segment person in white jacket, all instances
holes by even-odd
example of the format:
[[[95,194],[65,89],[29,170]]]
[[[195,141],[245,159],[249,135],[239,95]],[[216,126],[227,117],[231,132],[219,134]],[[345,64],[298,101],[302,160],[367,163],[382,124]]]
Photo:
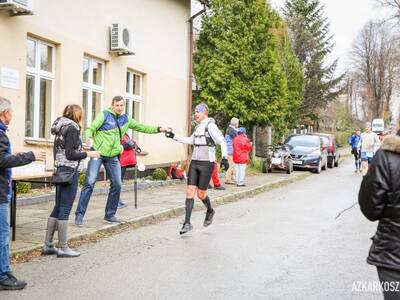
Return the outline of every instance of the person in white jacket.
[[[361,134],[358,147],[360,149],[361,153],[361,172],[364,177],[368,170],[368,166],[372,159],[375,153],[378,149],[380,147],[381,143],[377,134],[372,131],[370,125],[366,125],[365,132]]]
[[[220,130],[215,123],[214,119],[208,117],[208,106],[204,102],[195,107],[195,119],[198,124],[195,129],[193,134],[189,137],[181,136],[174,133],[172,129],[166,132],[166,136],[184,144],[190,144],[194,145],[192,157],[188,173],[188,183],[186,192],[185,213],[185,220],[182,228],[179,234],[184,234],[193,229],[190,219],[194,204],[194,198],[197,190],[197,196],[207,208],[207,213],[203,225],[206,227],[212,223],[215,212],[211,205],[210,198],[205,194],[209,184],[216,159],[216,144],[221,145],[222,158],[221,167],[225,169],[229,169],[229,164],[227,158],[227,147],[225,139]]]

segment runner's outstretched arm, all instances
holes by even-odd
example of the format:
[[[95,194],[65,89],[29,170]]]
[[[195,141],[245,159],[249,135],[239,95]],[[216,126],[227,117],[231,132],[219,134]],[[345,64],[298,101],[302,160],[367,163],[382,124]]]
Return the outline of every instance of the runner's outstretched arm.
[[[173,138],[174,140],[184,144],[194,144],[194,134],[193,134],[189,137],[182,136],[178,135],[175,134]]]

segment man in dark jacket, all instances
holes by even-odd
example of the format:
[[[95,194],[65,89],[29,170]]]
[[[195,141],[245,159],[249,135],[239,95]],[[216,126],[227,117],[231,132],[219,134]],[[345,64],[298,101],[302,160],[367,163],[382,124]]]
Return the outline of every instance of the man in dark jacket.
[[[23,289],[27,283],[19,280],[12,275],[9,263],[9,223],[8,219],[9,215],[9,204],[12,196],[11,183],[11,168],[28,164],[36,160],[45,160],[46,155],[45,152],[33,152],[19,153],[15,155],[11,155],[11,148],[9,140],[6,134],[7,127],[12,119],[12,115],[11,102],[4,98],[0,97],[0,290],[14,290]]]
[[[359,193],[359,203],[362,213],[371,221],[379,221],[376,233],[372,239],[373,242],[367,260],[368,263],[376,266],[384,295],[385,299],[400,299],[400,288],[399,284],[400,280],[400,135],[387,137],[384,141],[381,149],[377,151],[370,165],[368,172],[362,181]]]

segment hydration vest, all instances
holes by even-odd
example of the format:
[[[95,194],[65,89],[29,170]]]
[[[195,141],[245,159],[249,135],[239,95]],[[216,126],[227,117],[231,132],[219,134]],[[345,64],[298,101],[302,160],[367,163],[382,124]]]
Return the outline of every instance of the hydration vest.
[[[200,134],[196,134],[198,130],[196,129],[194,133],[194,146],[202,146],[215,147],[216,145],[215,141],[213,139],[209,133],[208,128],[208,126],[211,121],[209,121],[204,129],[204,133],[200,132]]]

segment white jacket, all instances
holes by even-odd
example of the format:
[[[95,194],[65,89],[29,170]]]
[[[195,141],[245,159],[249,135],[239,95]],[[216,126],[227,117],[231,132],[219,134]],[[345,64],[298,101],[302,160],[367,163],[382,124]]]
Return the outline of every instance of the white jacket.
[[[199,123],[196,127],[193,133],[190,137],[181,136],[175,134],[174,139],[175,140],[182,143],[194,145],[192,160],[216,162],[216,147],[207,145],[205,136],[207,128],[209,134],[215,144],[219,144],[221,147],[222,157],[227,157],[227,147],[225,139],[223,135],[220,130],[215,123],[214,119],[210,118],[206,118]]]

